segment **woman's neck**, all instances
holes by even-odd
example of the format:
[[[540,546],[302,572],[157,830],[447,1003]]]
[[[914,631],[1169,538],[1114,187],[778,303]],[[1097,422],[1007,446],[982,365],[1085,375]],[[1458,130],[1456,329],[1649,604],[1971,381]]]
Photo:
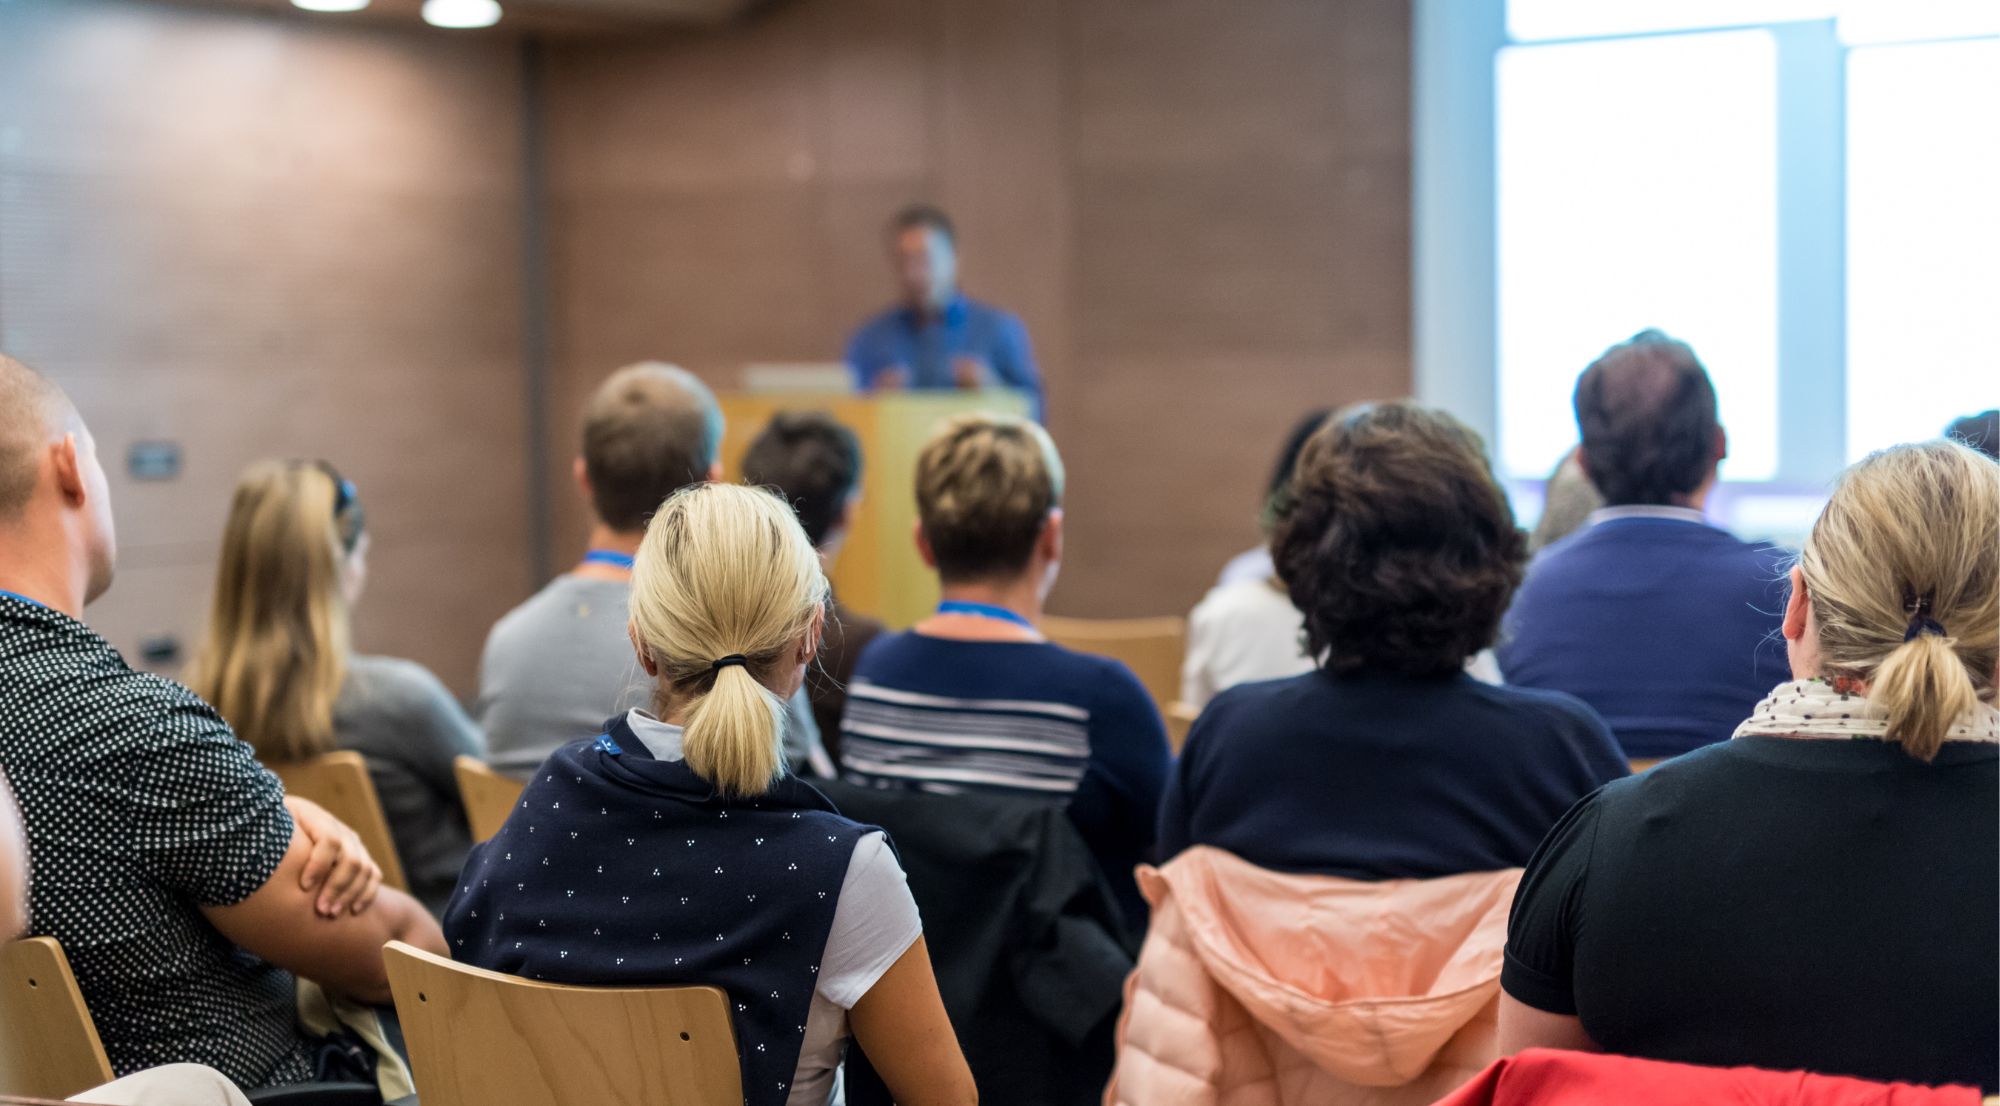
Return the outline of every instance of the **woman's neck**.
[[[1038,585],[1038,574],[1031,571],[1009,580],[950,583],[941,587],[941,600],[1000,608],[1038,624],[1043,614],[1041,589]],[[1044,640],[1039,632],[1006,619],[959,613],[939,613],[916,624],[914,630],[926,636],[963,640],[1036,641]]]

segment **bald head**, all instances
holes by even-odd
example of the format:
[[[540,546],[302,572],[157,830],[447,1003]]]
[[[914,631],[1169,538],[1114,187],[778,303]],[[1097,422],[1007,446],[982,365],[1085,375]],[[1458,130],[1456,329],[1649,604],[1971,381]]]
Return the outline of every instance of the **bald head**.
[[[0,525],[17,518],[32,498],[47,446],[64,432],[75,412],[60,388],[28,366],[0,353]]]
[[[1687,344],[1649,329],[1606,351],[1579,378],[1573,398],[1581,436],[1583,466],[1608,506],[1680,504],[1707,484],[1723,454],[1715,393],[1708,374]]]
[[[602,384],[586,406],[583,433],[584,472],[596,513],[611,530],[636,532],[669,495],[683,487],[707,480],[719,456],[724,423],[714,393],[697,377],[683,369],[658,362],[643,362],[618,370]]]

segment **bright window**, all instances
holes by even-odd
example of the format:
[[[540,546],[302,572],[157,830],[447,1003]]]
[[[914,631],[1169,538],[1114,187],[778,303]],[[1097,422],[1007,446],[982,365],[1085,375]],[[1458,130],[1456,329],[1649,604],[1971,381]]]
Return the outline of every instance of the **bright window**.
[[[1875,47],[1850,51],[1847,69],[1847,455],[1851,461],[1883,446],[1937,435],[1952,417],[2000,405],[2000,364],[1992,356],[1994,323],[2000,308],[2000,38]]]
[[[1499,434],[1502,468],[1514,477],[1543,478],[1577,438],[1569,400],[1577,375],[1603,349],[1649,326],[1690,342],[1713,375],[1733,447],[1723,475],[1734,480],[1767,480],[1777,470],[1777,188],[1776,54],[1771,36],[1761,30],[1510,47],[1496,58]]]

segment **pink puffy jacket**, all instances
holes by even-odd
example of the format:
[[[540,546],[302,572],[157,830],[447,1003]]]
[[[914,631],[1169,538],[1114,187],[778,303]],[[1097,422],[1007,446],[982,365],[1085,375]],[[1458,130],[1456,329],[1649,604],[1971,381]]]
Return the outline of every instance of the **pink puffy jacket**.
[[[1104,1100],[1108,1106],[1341,1106],[1352,1104],[1428,1105],[1465,1082],[1496,1058],[1496,1012],[1506,921],[1520,869],[1423,880],[1362,881],[1267,872],[1218,849],[1195,846],[1159,869],[1141,868],[1139,883],[1153,910],[1150,931],[1127,987],[1116,1066]]]

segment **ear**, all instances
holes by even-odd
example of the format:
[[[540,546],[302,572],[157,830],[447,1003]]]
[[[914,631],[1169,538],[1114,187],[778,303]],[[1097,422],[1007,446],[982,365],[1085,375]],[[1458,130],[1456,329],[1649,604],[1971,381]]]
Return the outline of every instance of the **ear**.
[[[1795,565],[1790,571],[1790,591],[1783,620],[1782,631],[1785,638],[1792,641],[1802,640],[1806,632],[1806,624],[1810,608],[1809,598],[1801,569]]]
[[[1719,425],[1715,433],[1714,460],[1718,465],[1728,457],[1728,444],[1726,430]]]
[[[1064,549],[1064,513],[1060,507],[1051,509],[1037,541],[1037,551],[1044,561],[1052,564],[1061,562]]]
[[[718,459],[710,463],[704,478],[707,482],[714,483],[722,481],[724,473],[722,462]]]
[[[579,490],[587,500],[592,496],[592,487],[588,476],[586,463],[583,457],[579,456],[573,459],[572,470],[572,478]]]
[[[78,444],[75,432],[65,433],[60,441],[50,444],[50,454],[56,482],[67,506],[73,509],[82,507],[88,499],[88,491],[80,458]]]
[[[657,679],[659,674],[658,667],[656,663],[639,639],[636,625],[628,621],[627,629],[628,637],[634,649],[638,661],[643,671],[651,678]]]
[[[823,640],[827,617],[827,607],[823,602],[816,610],[802,642],[798,659],[803,664],[810,664],[818,655]]]
[[[1595,487],[1594,475],[1592,475],[1588,456],[1583,446],[1579,443],[1575,448],[1573,452],[1576,463],[1589,482]]]
[[[918,552],[925,566],[933,571],[937,571],[937,560],[920,521],[913,525],[913,533]]]

